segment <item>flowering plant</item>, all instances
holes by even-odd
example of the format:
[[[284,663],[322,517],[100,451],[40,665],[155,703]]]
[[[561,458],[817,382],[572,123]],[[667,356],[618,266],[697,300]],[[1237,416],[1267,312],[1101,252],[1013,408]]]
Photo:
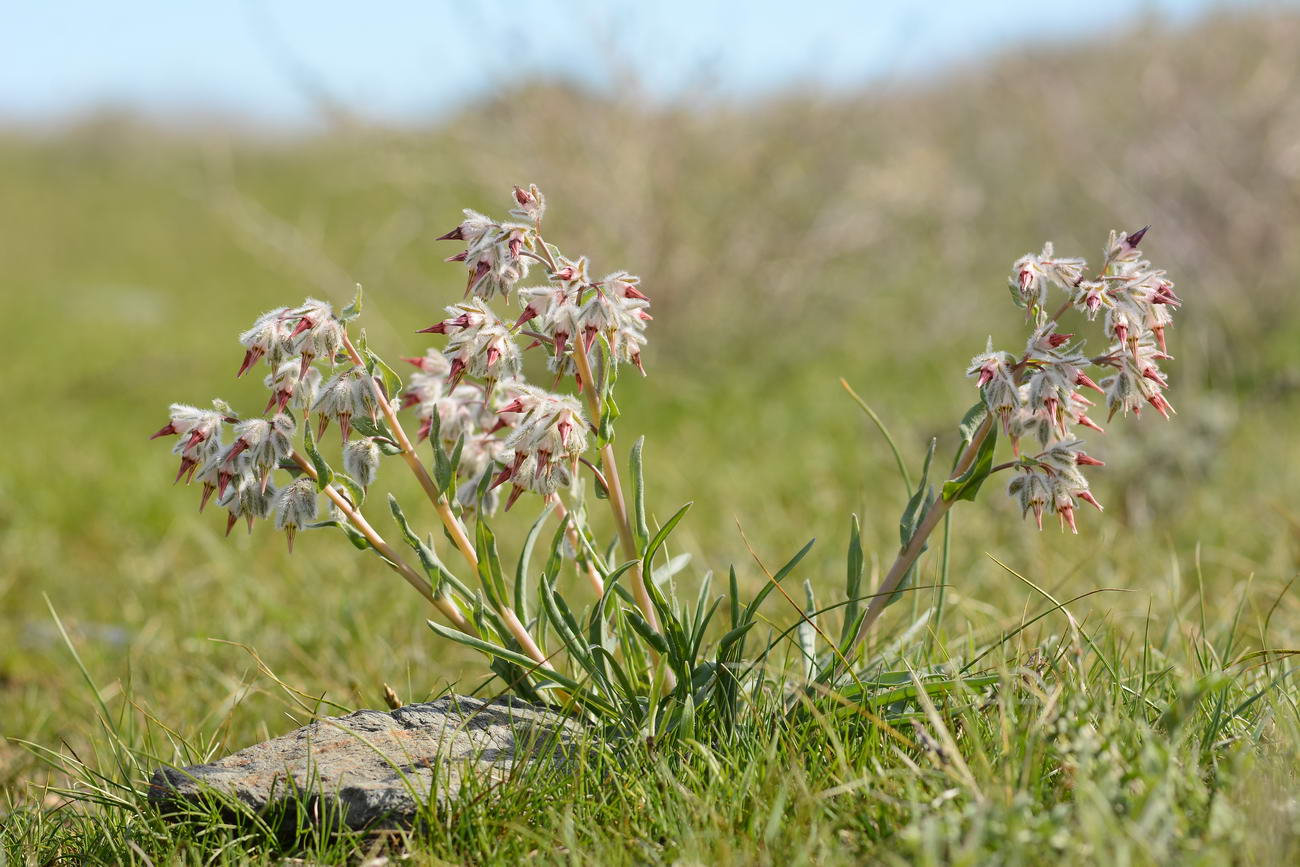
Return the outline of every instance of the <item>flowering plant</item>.
[[[743,695],[761,687],[762,665],[775,641],[746,661],[745,641],[761,604],[810,550],[807,544],[743,607],[731,570],[729,625],[714,644],[704,640],[725,596],[711,600],[708,575],[693,606],[677,598],[671,579],[687,559],[666,557],[664,544],[689,507],[687,503],[652,534],[644,502],[642,440],[629,449],[626,488],[614,450],[617,378],[629,365],[641,372],[650,302],[635,276],[619,270],[594,280],[585,257],[569,258],[542,237],[545,198],[532,186],[515,188],[508,222],[466,210],[464,221],[438,240],[463,242],[465,249],[447,259],[466,268],[465,299],[446,308],[447,317],[419,332],[445,336],[445,345],[405,359],[415,370],[405,384],[352,327],[362,311],[362,291],[342,310],[317,299],[268,311],[242,334],[241,376],[265,362],[269,398],[261,416],[244,418],[219,399],[208,410],[176,403],[158,436],[177,435],[178,480],[201,484],[200,510],[213,498],[227,511],[227,534],[239,520],[271,520],[292,545],[299,530],[336,528],[361,550],[373,552],[435,606],[444,623],[428,621],[435,633],[481,652],[507,688],[530,700],[552,702],[645,734],[692,733],[699,723],[734,723]],[[1080,468],[1102,463],[1084,452],[1075,426],[1094,428],[1082,387],[1104,393],[1110,413],[1138,411],[1144,401],[1167,416],[1164,330],[1179,301],[1163,271],[1154,270],[1136,249],[1145,231],[1111,235],[1099,275],[1085,280],[1083,260],[1055,258],[1051,245],[1014,263],[1011,294],[1033,326],[1021,355],[989,349],[970,364],[983,399],[961,421],[962,447],[938,493],[927,482],[930,460],[902,518],[901,552],[874,594],[860,596],[863,560],[856,520],[850,544],[846,612],[840,638],[832,642],[817,625],[812,592],[796,628],[808,681],[836,686],[859,658],[862,640],[887,604],[898,598],[933,530],[957,500],[972,500],[989,474],[1011,470],[1010,492],[1038,523],[1049,508],[1073,531],[1078,500],[1099,507]],[[418,534],[394,495],[386,502],[407,553],[381,536],[363,510],[386,457],[397,457],[415,475],[447,540]],[[488,519],[533,494],[543,507],[507,573]],[[1056,324],[1073,307],[1092,319],[1102,312],[1110,348],[1093,358]],[[590,588],[591,604],[577,614],[556,585],[568,563]],[[589,522],[589,495],[607,502],[615,533],[604,541]],[[548,388],[527,380],[526,353],[535,348],[544,359]],[[532,553],[551,515],[557,518],[544,564],[535,567]],[[321,451],[332,422],[342,439],[337,470]],[[999,430],[1012,441],[1014,461],[991,465]],[[1052,286],[1067,294],[1056,313],[1045,313]],[[418,426],[413,441],[399,416],[411,412]],[[446,565],[438,548],[463,561],[464,570]],[[519,310],[502,318],[491,305],[499,301]],[[1094,367],[1108,372],[1096,383],[1085,371]],[[1035,439],[1038,450],[1020,448],[1023,439]],[[815,651],[818,635],[829,650]]]
[[[1094,403],[1080,392],[1086,388],[1104,396],[1109,420],[1118,412],[1139,414],[1145,402],[1167,419],[1174,409],[1163,394],[1168,382],[1157,363],[1167,360],[1165,330],[1181,303],[1165,271],[1152,267],[1137,248],[1150,226],[1131,233],[1110,232],[1099,273],[1087,279],[1085,259],[1057,257],[1050,241],[1039,254],[1029,253],[1014,262],[1009,283],[1013,302],[1024,310],[1032,329],[1021,355],[993,349],[991,337],[985,352],[973,358],[966,372],[981,390],[981,399],[967,413],[959,426],[962,442],[950,476],[937,495],[927,484],[929,456],[921,482],[901,518],[901,550],[844,651],[851,657],[881,612],[908,581],[931,533],[958,500],[973,500],[987,476],[1000,471],[1014,472],[1007,489],[1026,516],[1031,510],[1041,531],[1044,511],[1056,512],[1062,525],[1077,534],[1075,510],[1079,500],[1102,510],[1081,468],[1104,464],[1083,450],[1084,442],[1073,434],[1077,426],[1104,432],[1087,414]],[[1103,331],[1110,344],[1102,354],[1089,357],[1074,334],[1057,332],[1059,319],[1073,308],[1092,322],[1103,313]],[[1014,460],[994,466],[992,462],[999,429],[1011,442]],[[1062,303],[1049,315],[1050,289],[1063,291]],[[1035,439],[1039,451],[1022,454],[1021,440]],[[1095,382],[1086,370],[1099,367],[1106,374]]]

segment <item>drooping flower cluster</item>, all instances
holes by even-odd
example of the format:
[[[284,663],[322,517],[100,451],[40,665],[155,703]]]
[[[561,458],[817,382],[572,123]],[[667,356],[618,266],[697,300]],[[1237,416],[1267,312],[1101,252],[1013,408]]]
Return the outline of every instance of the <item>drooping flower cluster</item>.
[[[1013,264],[1010,285],[1013,299],[1028,312],[1035,327],[1021,356],[993,350],[991,339],[986,352],[972,359],[968,372],[982,391],[984,402],[1012,443],[1018,458],[1008,490],[1026,514],[1032,511],[1040,528],[1043,510],[1056,511],[1063,525],[1075,530],[1075,501],[1081,500],[1101,509],[1079,467],[1102,464],[1081,450],[1083,443],[1071,433],[1075,425],[1103,431],[1087,414],[1093,403],[1080,390],[1089,388],[1104,395],[1111,419],[1118,412],[1137,414],[1145,402],[1167,418],[1173,408],[1163,394],[1168,382],[1157,363],[1170,358],[1165,352],[1165,332],[1180,301],[1165,273],[1143,259],[1138,246],[1147,228],[1132,233],[1110,232],[1100,273],[1093,279],[1085,278],[1086,263],[1083,259],[1057,257],[1050,242],[1039,254],[1027,254]],[[1104,311],[1104,332],[1111,343],[1104,354],[1091,358],[1083,353],[1083,343],[1056,331],[1058,318],[1072,308],[1091,320]],[[1032,435],[1043,451],[1031,456],[1020,456],[1020,439]],[[1066,296],[1060,308],[1048,315],[1050,288],[1061,288]],[[1109,370],[1108,374],[1095,382],[1085,370],[1095,365]]]
[[[342,352],[347,346],[345,320],[351,313],[337,314],[329,303],[308,297],[300,306],[277,308],[261,315],[239,338],[245,353],[237,375],[242,376],[262,360],[271,368],[263,381],[270,394],[261,417],[240,419],[224,402],[214,401],[214,410],[203,410],[181,404],[172,404],[170,422],[154,436],[173,434],[182,437],[173,449],[181,458],[180,478],[201,483],[200,511],[216,493],[218,504],[228,510],[227,534],[239,518],[247,519],[250,531],[254,520],[275,516],[276,525],[290,536],[315,518],[314,484],[308,479],[276,487],[271,480],[276,471],[293,465],[294,443],[299,434],[299,420],[315,412],[321,434],[330,421],[337,421],[344,439],[344,472],[356,473],[362,488],[374,479],[376,445],[368,438],[349,444],[353,418],[362,415],[376,423],[379,396],[371,375]],[[305,490],[312,486],[312,508],[308,510]]]
[[[427,438],[436,427],[446,449],[463,439],[458,499],[469,508],[485,468],[496,467],[493,489],[510,480],[513,488],[507,507],[525,490],[548,496],[572,484],[579,456],[587,448],[589,424],[577,399],[531,387],[523,379],[523,355],[515,336],[532,338],[527,348],[545,346],[549,369],[559,379],[570,375],[584,388],[575,353],[583,353],[592,368],[596,341],[604,339],[610,364],[632,363],[644,372],[641,357],[650,305],[635,276],[621,270],[592,281],[585,257],[570,259],[543,241],[539,233],[546,200],[535,186],[514,189],[512,216],[527,223],[501,223],[469,210],[464,221],[441,239],[465,241],[468,249],[450,259],[467,265],[471,300],[447,308],[448,318],[420,331],[448,336],[443,352],[431,349],[423,356],[405,359],[419,370],[410,379],[402,398],[403,408],[414,408],[421,423],[419,439]],[[512,323],[497,317],[486,302],[499,293],[508,298],[512,290],[522,311]],[[546,284],[515,288],[530,263],[546,270]]]

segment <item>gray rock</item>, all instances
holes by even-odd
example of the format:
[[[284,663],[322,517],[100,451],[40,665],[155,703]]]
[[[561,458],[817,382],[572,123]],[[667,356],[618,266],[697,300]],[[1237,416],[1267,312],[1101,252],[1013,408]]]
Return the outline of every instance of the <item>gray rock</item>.
[[[171,814],[202,804],[243,805],[259,813],[281,816],[303,812],[319,824],[340,821],[351,828],[408,827],[423,805],[455,798],[468,774],[487,782],[503,779],[517,763],[544,760],[562,763],[575,747],[582,728],[577,722],[515,698],[499,698],[489,701],[453,695],[432,702],[409,705],[390,712],[363,710],[341,717],[323,719],[285,735],[244,749],[214,763],[183,768],[161,768],[152,775],[149,799]]]

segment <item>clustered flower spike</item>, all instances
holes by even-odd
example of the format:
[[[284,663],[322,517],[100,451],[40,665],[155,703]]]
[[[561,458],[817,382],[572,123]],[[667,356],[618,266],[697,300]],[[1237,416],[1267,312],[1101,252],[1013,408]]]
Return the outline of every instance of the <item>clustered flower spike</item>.
[[[1101,462],[1081,451],[1082,442],[1071,433],[1075,425],[1103,431],[1087,414],[1093,403],[1081,392],[1084,388],[1103,394],[1111,419],[1118,412],[1138,414],[1145,403],[1167,418],[1173,409],[1163,393],[1169,382],[1157,363],[1167,360],[1165,330],[1181,303],[1164,271],[1154,269],[1137,248],[1148,229],[1130,233],[1110,232],[1100,274],[1087,280],[1084,259],[1057,257],[1049,242],[1039,254],[1027,254],[1013,263],[1010,284],[1014,301],[1026,309],[1035,326],[1022,356],[993,350],[991,339],[986,352],[973,359],[966,374],[976,380],[988,410],[994,414],[1018,456],[1009,490],[1026,515],[1032,510],[1040,530],[1045,509],[1057,513],[1063,525],[1076,532],[1075,505],[1080,500],[1101,509],[1079,467],[1100,466]],[[1102,312],[1104,333],[1111,342],[1105,354],[1089,358],[1071,334],[1057,333],[1057,317],[1070,307],[1092,320]],[[1032,456],[1020,456],[1020,439],[1032,435],[1043,450]],[[1059,312],[1048,315],[1051,288],[1062,289],[1066,297]],[[1095,381],[1086,371],[1092,365],[1108,369],[1108,374]]]
[[[216,493],[218,504],[229,511],[227,534],[240,517],[247,519],[251,531],[253,521],[276,513],[276,525],[291,535],[308,520],[303,491],[311,482],[280,487],[270,482],[276,470],[293,466],[294,442],[299,432],[298,420],[316,412],[321,434],[331,420],[338,421],[347,447],[353,418],[361,414],[377,423],[377,387],[369,371],[355,365],[344,322],[355,315],[360,295],[352,306],[338,315],[330,303],[309,297],[296,307],[279,307],[263,314],[238,338],[245,351],[238,375],[242,376],[263,360],[270,369],[263,381],[270,394],[261,417],[241,419],[224,403],[216,400],[211,411],[174,403],[169,424],[153,436],[180,435],[174,450],[182,458],[178,478],[201,483],[200,512]],[[343,465],[365,485],[375,476],[370,456],[377,448],[369,437],[346,451]],[[225,425],[232,426],[229,444],[224,435]]]
[[[587,424],[578,401],[570,396],[547,393],[531,387],[520,391],[510,403],[502,407],[499,412],[518,416],[509,435],[504,439],[504,448],[513,453],[509,463],[492,482],[494,488],[510,481],[515,486],[507,503],[507,510],[526,489],[548,496],[571,484],[578,460],[587,447]]]
[[[419,333],[445,333],[449,338],[444,354],[450,362],[448,382],[454,385],[466,374],[491,381],[515,379],[520,375],[522,366],[521,353],[509,329],[482,300],[475,299],[466,303],[445,308],[451,317]]]
[[[527,277],[529,270],[529,260],[524,254],[525,249],[530,251],[535,247],[536,227],[524,224],[498,223],[479,213],[466,208],[464,221],[453,230],[441,236],[438,240],[461,240],[466,242],[468,248],[446,260],[465,263],[468,273],[465,294],[490,299],[498,293],[507,295],[517,282]],[[544,208],[538,192],[537,220]],[[524,198],[530,198],[530,193],[523,193]],[[528,207],[521,202],[521,209]],[[516,194],[516,201],[520,201],[520,196]]]
[[[540,237],[546,199],[536,186],[513,188],[510,216],[524,222],[518,224],[499,222],[473,211],[465,211],[465,220],[441,239],[465,241],[467,249],[449,260],[465,263],[469,273],[467,293],[479,296],[446,309],[449,317],[419,332],[441,334],[448,338],[444,349],[404,359],[417,368],[400,399],[403,408],[413,408],[420,421],[419,440],[436,435],[448,451],[463,440],[457,497],[464,507],[474,507],[484,472],[495,473],[488,495],[508,480],[514,485],[507,507],[525,490],[548,496],[572,483],[579,455],[586,449],[589,426],[578,400],[530,386],[522,380],[523,358],[514,337],[532,338],[525,350],[543,345],[557,383],[571,375],[579,389],[584,388],[576,353],[583,353],[588,366],[595,368],[595,343],[602,339],[609,349],[605,356],[610,364],[634,364],[644,374],[641,353],[645,344],[650,302],[635,276],[620,270],[593,281],[585,257],[567,258]],[[521,311],[513,321],[498,318],[486,304],[498,293],[508,297],[513,289]],[[543,285],[515,287],[528,272],[529,263],[543,266],[547,279]]]

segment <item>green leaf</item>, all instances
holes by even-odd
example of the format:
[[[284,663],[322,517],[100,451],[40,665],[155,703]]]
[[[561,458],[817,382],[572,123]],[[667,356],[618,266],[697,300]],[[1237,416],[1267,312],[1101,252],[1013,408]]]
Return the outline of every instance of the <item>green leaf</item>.
[[[844,613],[844,624],[841,637],[841,646],[847,641],[857,619],[860,606],[860,592],[865,560],[861,540],[861,532],[859,518],[855,513],[851,518],[850,538],[847,556],[846,597],[847,601]]]
[[[431,547],[418,538],[412,529],[396,497],[390,493],[388,498],[391,511],[405,542],[415,551],[423,569],[433,585],[436,591],[441,591],[446,583],[454,587],[466,598],[473,598],[468,588],[443,565]]]
[[[815,538],[809,541],[794,557],[786,563],[756,595],[746,608],[742,622],[751,620],[761,604],[770,593],[783,579],[789,575],[803,558],[811,549],[815,543]]]
[[[321,492],[332,482],[333,473],[328,464],[318,452],[311,424],[307,424],[303,427],[305,432],[304,439],[305,449],[317,475],[317,487]]]
[[[676,526],[694,503],[689,502],[684,505],[665,523],[647,546],[643,558],[643,572],[647,575],[653,576],[652,563],[653,559]],[[653,579],[647,585],[653,585]]]
[[[401,392],[402,384],[399,375],[368,347],[362,350],[368,372],[375,376],[378,376],[383,384],[387,397],[392,398]]]
[[[479,576],[489,600],[494,608],[500,609],[508,604],[508,600],[499,557],[493,533],[485,521],[479,520],[477,524],[476,545],[479,562]]]
[[[547,504],[541,514],[531,527],[526,537],[517,561],[515,573],[514,602],[515,611],[524,622],[529,621],[525,594],[527,579],[527,572],[536,540],[545,522],[553,509],[553,504]]]
[[[959,433],[961,440],[961,447],[958,451],[958,456],[973,441],[975,434],[988,414],[988,409],[982,398],[974,404],[965,414],[959,424]]]
[[[653,648],[660,654],[668,654],[670,649],[668,642],[663,635],[653,629],[640,613],[629,608],[624,613],[627,620],[634,630]]]
[[[490,656],[506,660],[522,667],[528,671],[537,671],[543,673],[570,692],[576,700],[610,715],[616,714],[617,709],[606,701],[586,690],[579,682],[548,667],[540,665],[526,655],[490,643],[431,621],[426,621],[427,625],[439,636],[479,651]]]
[[[958,477],[944,483],[942,494],[944,501],[963,500],[974,501],[978,492],[984,481],[990,475],[997,436],[997,428],[995,424],[989,428],[989,432],[981,443],[975,458],[970,467]]]
[[[372,547],[366,537],[348,523],[334,520],[329,520],[304,525],[304,530],[309,530],[327,528],[338,528],[346,535],[353,546],[363,551]]]
[[[359,507],[363,505],[365,498],[365,490],[358,483],[345,473],[334,473],[333,483],[344,488],[355,507]]]
[[[644,548],[649,537],[648,527],[646,522],[643,459],[644,436],[640,436],[632,447],[629,458],[632,481],[633,519],[633,530],[637,535],[640,544]]]
[[[357,282],[354,298],[350,304],[337,314],[337,317],[340,321],[347,322],[354,320],[360,315],[362,308],[362,299],[363,293],[361,284]]]

